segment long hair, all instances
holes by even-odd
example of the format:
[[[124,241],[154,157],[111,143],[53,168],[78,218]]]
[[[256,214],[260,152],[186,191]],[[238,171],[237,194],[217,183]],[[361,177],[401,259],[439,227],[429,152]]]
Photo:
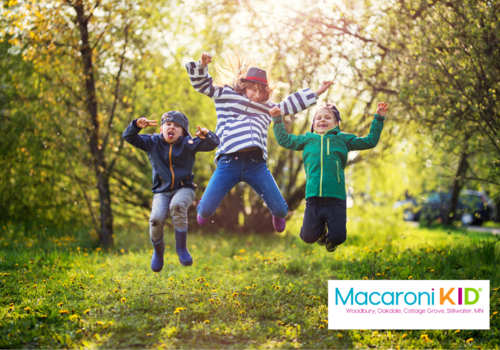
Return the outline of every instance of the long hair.
[[[275,90],[280,87],[285,85],[284,83],[271,81],[271,71],[274,58],[273,56],[265,70],[267,74],[268,86],[258,83],[242,82],[241,79],[245,78],[247,71],[249,67],[256,66],[255,59],[246,54],[238,48],[233,48],[232,51],[225,49],[225,53],[227,62],[227,67],[223,67],[217,64],[215,66],[218,74],[214,81],[216,85],[221,86],[228,85],[233,87],[239,94],[244,94],[247,88],[254,85],[258,87],[259,91],[264,93],[264,102],[272,99]]]

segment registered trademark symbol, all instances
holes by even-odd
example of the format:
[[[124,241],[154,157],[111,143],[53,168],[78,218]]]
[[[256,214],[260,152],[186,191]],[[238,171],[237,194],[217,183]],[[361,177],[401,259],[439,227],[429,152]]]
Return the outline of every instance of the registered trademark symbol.
[[[479,290],[480,293],[482,290],[482,288],[477,289]]]

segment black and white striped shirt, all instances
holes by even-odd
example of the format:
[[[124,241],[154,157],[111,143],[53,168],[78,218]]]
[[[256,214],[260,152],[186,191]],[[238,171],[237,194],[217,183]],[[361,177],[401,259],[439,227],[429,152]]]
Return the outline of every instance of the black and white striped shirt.
[[[215,164],[221,155],[234,152],[248,147],[257,146],[263,150],[263,157],[267,162],[267,132],[272,119],[268,111],[278,105],[283,115],[292,115],[300,112],[316,104],[317,100],[316,94],[308,88],[294,93],[278,104],[267,102],[261,103],[252,101],[245,96],[236,92],[233,87],[227,85],[220,87],[213,85],[213,80],[208,71],[208,66],[202,66],[199,62],[190,62],[186,66],[192,85],[197,91],[206,95],[214,100],[217,116],[217,123],[215,134],[220,138],[220,144],[217,149],[215,157]]]

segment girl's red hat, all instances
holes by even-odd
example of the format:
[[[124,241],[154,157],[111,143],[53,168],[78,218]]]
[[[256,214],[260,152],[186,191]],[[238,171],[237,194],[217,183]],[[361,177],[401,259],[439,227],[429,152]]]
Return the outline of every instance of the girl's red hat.
[[[250,67],[247,72],[246,77],[241,79],[241,81],[248,82],[252,82],[257,83],[268,86],[267,75],[266,71],[257,67]]]

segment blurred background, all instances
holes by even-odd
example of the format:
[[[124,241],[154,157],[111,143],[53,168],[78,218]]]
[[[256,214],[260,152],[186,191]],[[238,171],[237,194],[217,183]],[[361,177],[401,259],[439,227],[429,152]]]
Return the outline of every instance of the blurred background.
[[[322,80],[334,80],[334,85],[320,100],[336,103],[342,117],[341,131],[366,136],[378,101],[388,102],[390,107],[379,144],[372,150],[350,153],[346,174],[348,201],[348,220],[361,221],[378,217],[385,222],[407,220],[426,224],[499,226],[500,210],[500,123],[498,99],[500,68],[499,2],[486,1],[374,1],[244,0],[234,1],[46,0],[32,1],[4,0],[0,2],[0,194],[0,221],[5,224],[22,223],[28,228],[55,228],[70,232],[77,228],[107,247],[118,235],[134,231],[147,236],[151,200],[151,167],[145,153],[126,144],[120,135],[132,120],[141,117],[159,120],[164,111],[179,110],[189,116],[192,133],[198,124],[215,131],[216,117],[213,100],[192,90],[184,65],[207,51],[213,52],[215,64],[226,65],[225,50],[239,49],[254,57],[258,65],[265,68],[273,60],[272,78],[287,84],[275,96],[276,102],[302,87],[318,88]],[[239,184],[227,195],[206,230],[247,234],[272,232],[271,215],[260,198],[245,184]],[[300,153],[279,148],[270,130],[268,141],[268,164],[290,208],[290,220],[301,220],[304,207],[305,174]],[[199,200],[214,169],[213,153],[198,153],[194,171]],[[288,132],[302,134],[309,130],[314,108],[285,120]],[[195,207],[190,209],[190,228],[197,228]],[[142,132],[159,132],[151,127]],[[216,75],[213,63],[210,73]]]

